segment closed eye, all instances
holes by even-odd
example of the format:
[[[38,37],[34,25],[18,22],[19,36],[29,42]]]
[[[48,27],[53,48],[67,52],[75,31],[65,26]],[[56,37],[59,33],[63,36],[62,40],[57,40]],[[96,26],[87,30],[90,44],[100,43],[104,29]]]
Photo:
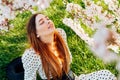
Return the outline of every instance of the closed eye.
[[[39,21],[39,25],[41,25],[45,22],[42,17]],[[51,20],[46,16],[45,16],[46,20]]]
[[[39,25],[41,25],[45,22],[44,21],[42,17],[38,22],[39,22]]]
[[[44,23],[44,20],[43,20],[38,23],[41,25]]]

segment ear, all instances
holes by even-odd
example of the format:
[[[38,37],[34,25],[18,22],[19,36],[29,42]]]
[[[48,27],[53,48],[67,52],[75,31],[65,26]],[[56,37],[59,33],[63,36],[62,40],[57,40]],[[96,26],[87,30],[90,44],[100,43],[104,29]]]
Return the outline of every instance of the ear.
[[[40,37],[37,33],[37,38],[39,38]]]

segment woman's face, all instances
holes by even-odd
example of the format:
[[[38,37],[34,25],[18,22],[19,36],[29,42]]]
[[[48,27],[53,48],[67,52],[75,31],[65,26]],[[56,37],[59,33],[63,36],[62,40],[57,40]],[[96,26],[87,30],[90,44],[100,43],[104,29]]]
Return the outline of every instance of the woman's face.
[[[40,36],[40,37],[50,35],[51,33],[51,36],[53,32],[54,34],[55,27],[53,22],[46,16],[42,14],[38,14],[36,17],[35,21],[36,25],[36,34]]]

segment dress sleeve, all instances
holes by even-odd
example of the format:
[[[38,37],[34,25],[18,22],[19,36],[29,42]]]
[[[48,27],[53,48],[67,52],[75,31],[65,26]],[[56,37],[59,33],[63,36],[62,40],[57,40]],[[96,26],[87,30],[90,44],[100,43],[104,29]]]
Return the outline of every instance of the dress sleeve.
[[[71,59],[70,64],[72,61],[72,55],[69,49],[67,42],[67,38],[66,34],[64,30],[60,28],[57,28],[57,30],[60,34],[64,40],[67,46],[70,56],[70,61]]]
[[[24,80],[36,80],[37,75],[36,74],[38,69],[40,65],[40,57],[36,54],[35,54],[33,50],[29,49],[28,49],[26,50],[25,50],[24,54],[22,56],[22,60],[24,71]]]
[[[117,79],[114,74],[113,74],[108,70],[101,70],[99,71],[94,72],[87,74],[81,74],[78,79],[81,80],[117,80]]]

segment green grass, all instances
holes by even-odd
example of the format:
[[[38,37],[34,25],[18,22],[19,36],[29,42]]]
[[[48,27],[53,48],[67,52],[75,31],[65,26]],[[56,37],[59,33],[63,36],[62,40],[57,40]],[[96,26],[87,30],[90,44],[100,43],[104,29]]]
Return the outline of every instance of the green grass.
[[[71,66],[72,71],[76,73],[78,75],[86,73],[88,73],[99,70],[103,69],[107,69],[111,71],[113,74],[117,75],[118,73],[115,68],[115,64],[114,63],[112,64],[106,65],[99,59],[94,56],[90,50],[87,44],[80,38],[68,27],[62,23],[62,20],[67,14],[65,10],[65,6],[62,2],[62,0],[54,0],[51,4],[51,5],[52,6],[41,12],[46,15],[51,19],[52,19],[57,29],[58,27],[63,28],[65,31],[67,35],[67,39],[68,45],[72,54],[73,58],[73,60]],[[31,15],[32,14],[28,11],[26,11],[22,13],[19,13],[15,19],[11,21],[10,20],[10,24],[12,23],[14,26],[14,28],[7,32],[1,35],[0,36],[0,80],[7,80],[6,75],[5,69],[8,63],[17,57],[22,55],[27,45],[26,30],[26,26],[25,26],[27,21]],[[75,0],[75,2],[79,1],[80,0]],[[74,0],[70,0],[68,1],[72,1]],[[85,29],[88,30],[90,29]]]

